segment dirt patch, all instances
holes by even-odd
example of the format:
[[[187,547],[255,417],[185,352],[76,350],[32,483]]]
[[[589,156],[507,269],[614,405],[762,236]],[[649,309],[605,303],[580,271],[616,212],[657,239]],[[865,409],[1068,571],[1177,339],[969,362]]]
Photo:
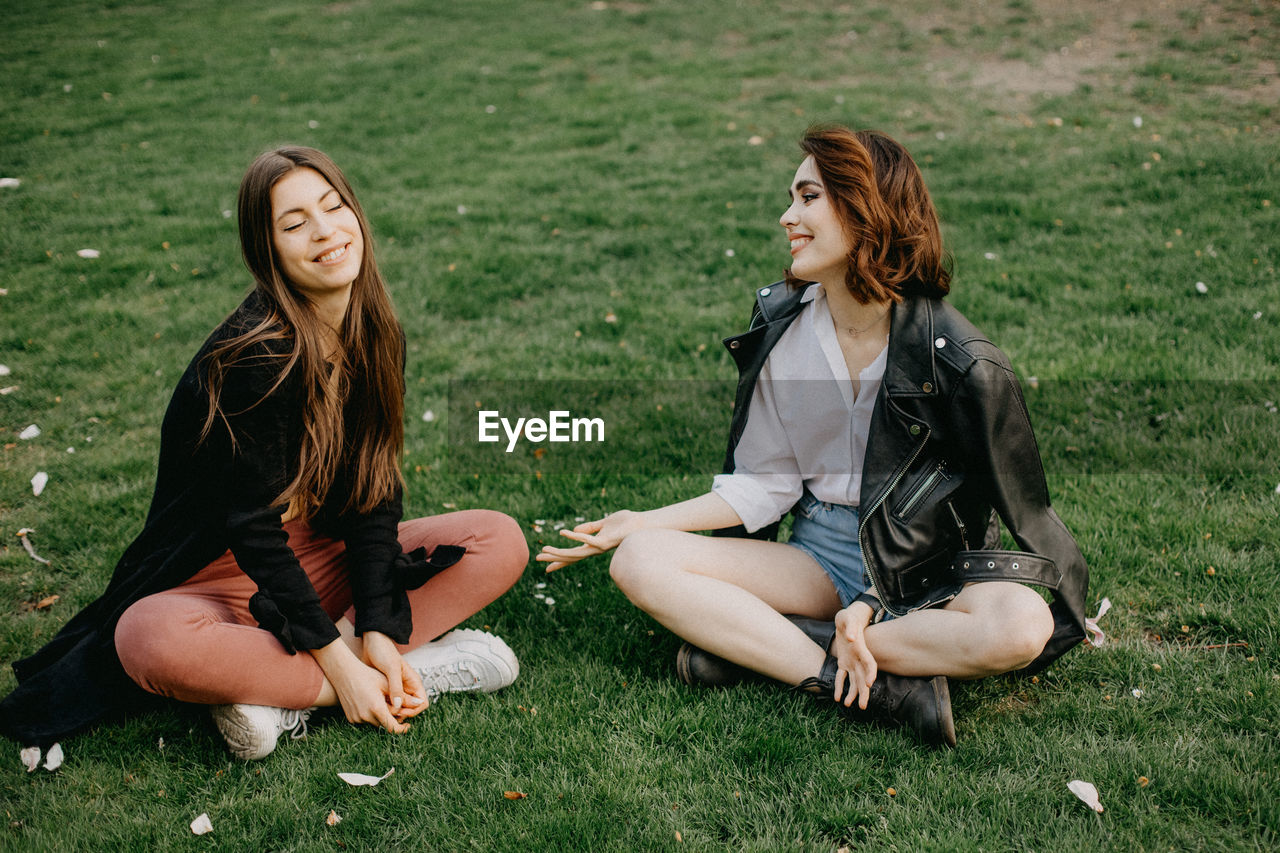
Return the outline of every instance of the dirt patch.
[[[1265,15],[1251,15],[1247,3],[1233,2],[1205,3],[1192,0],[1081,0],[1068,4],[1047,0],[1005,0],[966,4],[962,13],[933,10],[908,18],[908,28],[930,36],[931,72],[940,85],[966,84],[1021,103],[1034,96],[1069,94],[1084,84],[1131,88],[1138,80],[1137,71],[1151,62],[1176,56],[1190,62],[1203,61],[1204,51],[1222,51],[1232,64],[1230,84],[1207,87],[1213,94],[1235,101],[1273,103],[1280,99],[1280,81],[1274,61],[1250,59],[1254,54],[1274,55],[1277,38]],[[1170,39],[1182,39],[1201,53],[1179,53],[1169,48]],[[962,32],[961,45],[947,35]]]

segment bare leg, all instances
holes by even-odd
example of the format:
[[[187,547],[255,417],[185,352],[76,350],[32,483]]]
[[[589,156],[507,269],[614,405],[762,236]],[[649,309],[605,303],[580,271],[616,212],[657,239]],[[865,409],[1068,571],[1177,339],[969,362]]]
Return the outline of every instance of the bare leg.
[[[646,530],[630,535],[615,552],[610,571],[614,580],[631,601],[677,635],[706,650],[775,679],[793,685],[819,672],[826,654],[782,616],[783,612],[830,619],[841,606],[834,586],[813,558],[798,549],[775,542],[743,539],[715,538],[669,530]]]
[[[930,676],[939,674],[962,679],[980,678],[1026,667],[1042,650],[1053,632],[1053,618],[1045,601],[1031,588],[1013,582],[985,582],[967,585],[945,608],[920,611],[868,627],[865,635],[868,648],[882,670],[902,675]]]
[[[668,530],[646,530],[632,535],[618,548],[611,565],[611,576],[630,600],[676,634],[703,649],[785,683],[796,684],[820,670],[824,656],[803,633],[779,614],[790,613],[828,619],[841,607],[833,585],[815,561],[800,550],[774,542],[708,537]],[[1016,583],[989,582],[969,585],[944,608],[922,611],[868,627],[866,634],[867,645],[881,670],[901,675],[977,678],[1023,668],[1038,655],[1053,632],[1053,620],[1046,603],[1034,590]]]

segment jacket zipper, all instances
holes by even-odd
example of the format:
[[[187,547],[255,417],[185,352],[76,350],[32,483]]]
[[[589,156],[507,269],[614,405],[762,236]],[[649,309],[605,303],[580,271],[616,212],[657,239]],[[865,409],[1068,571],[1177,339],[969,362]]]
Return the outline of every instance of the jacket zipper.
[[[952,503],[948,500],[947,505],[958,528],[961,540],[962,548],[967,551],[969,548],[967,537],[967,530],[966,526]]]
[[[859,543],[862,550],[864,563],[868,568],[867,573],[870,585],[870,590],[881,603],[885,610],[897,616],[903,614],[891,607],[885,597],[879,593],[875,580],[875,573],[871,569],[873,559],[865,541],[865,529],[867,521],[891,493],[923,449],[931,433],[931,429],[926,427],[919,444],[903,466],[899,470],[887,489],[883,492],[881,496],[864,515],[860,513],[859,526]]]
[[[917,488],[907,501],[898,511],[897,515],[901,518],[906,517],[919,500],[936,484],[939,479],[945,476],[943,465],[941,461],[925,480]]]

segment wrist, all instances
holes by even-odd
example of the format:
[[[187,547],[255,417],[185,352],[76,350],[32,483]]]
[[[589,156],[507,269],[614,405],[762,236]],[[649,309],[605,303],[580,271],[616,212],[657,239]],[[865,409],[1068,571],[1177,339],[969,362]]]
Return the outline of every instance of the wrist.
[[[310,653],[322,669],[327,672],[332,668],[341,666],[356,661],[356,656],[343,640],[340,638],[322,647],[309,650]]]

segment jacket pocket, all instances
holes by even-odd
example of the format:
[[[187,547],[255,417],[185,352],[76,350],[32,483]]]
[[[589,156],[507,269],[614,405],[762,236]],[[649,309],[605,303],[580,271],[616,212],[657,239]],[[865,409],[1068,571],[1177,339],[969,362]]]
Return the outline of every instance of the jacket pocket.
[[[893,519],[906,524],[918,513],[920,509],[930,503],[930,499],[935,493],[948,494],[959,485],[959,477],[951,471],[944,460],[940,460],[935,463],[927,466],[916,477],[904,479],[895,490],[897,499],[892,512]]]
[[[952,569],[953,551],[948,546],[938,550],[916,563],[896,573],[893,579],[896,589],[895,600],[899,602],[913,602],[925,596],[930,590],[955,583],[955,578]]]

